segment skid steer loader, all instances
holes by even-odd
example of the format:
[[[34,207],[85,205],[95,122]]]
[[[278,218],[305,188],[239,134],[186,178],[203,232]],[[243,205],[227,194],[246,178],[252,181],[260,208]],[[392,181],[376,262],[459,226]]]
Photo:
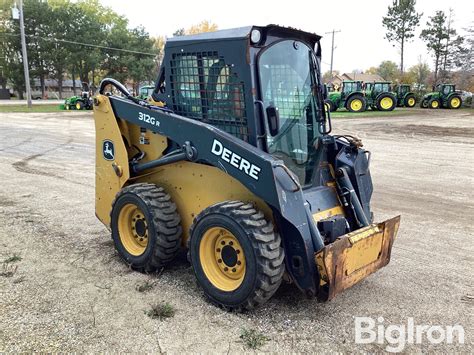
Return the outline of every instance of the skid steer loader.
[[[326,301],[388,264],[400,216],[375,224],[369,203],[373,189],[369,168],[370,153],[362,148],[361,141],[351,136],[332,136],[329,113],[324,110],[325,92],[320,70],[321,52],[319,35],[269,24],[168,39],[164,57],[152,97],[146,102],[132,96],[123,85],[112,79],[104,79],[94,102],[96,133],[96,215],[110,229],[115,246],[122,259],[134,269],[144,272],[152,272],[171,262],[182,246],[188,247],[188,256],[196,277],[206,296],[214,303],[230,310],[250,309],[266,301],[275,293],[283,279],[294,284],[306,295]]]

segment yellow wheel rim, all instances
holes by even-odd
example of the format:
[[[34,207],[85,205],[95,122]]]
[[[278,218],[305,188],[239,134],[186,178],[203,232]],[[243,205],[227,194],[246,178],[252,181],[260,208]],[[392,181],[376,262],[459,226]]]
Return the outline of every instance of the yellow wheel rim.
[[[362,101],[359,99],[355,99],[351,102],[350,106],[353,111],[359,111],[361,110],[363,105],[362,106]]]
[[[460,106],[461,102],[459,98],[456,97],[451,99],[451,107],[456,108],[458,108]]]
[[[330,112],[330,104],[329,103],[325,103],[325,106],[326,112]]]
[[[147,222],[143,213],[138,206],[131,204],[125,204],[120,211],[118,219],[118,229],[120,240],[127,252],[134,256],[138,256],[144,253],[148,243],[148,227]]]
[[[408,106],[412,107],[413,106],[415,105],[415,99],[413,98],[409,98],[408,101]]]
[[[381,108],[385,110],[390,109],[393,105],[393,100],[389,97],[383,97],[380,103]]]
[[[228,292],[236,290],[242,283],[245,276],[246,268],[246,262],[243,249],[237,238],[231,232],[224,228],[220,227],[212,227],[205,232],[202,238],[199,248],[199,255],[202,268],[208,280],[218,289]]]
[[[438,108],[439,104],[438,101],[432,101],[431,106],[433,108]]]
[[[80,103],[76,103],[76,109],[79,110],[81,109],[81,107]]]

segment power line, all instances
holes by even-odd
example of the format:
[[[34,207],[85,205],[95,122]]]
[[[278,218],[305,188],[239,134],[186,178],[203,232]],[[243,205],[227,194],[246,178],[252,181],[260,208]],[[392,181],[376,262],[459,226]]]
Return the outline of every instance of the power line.
[[[29,37],[41,39],[46,41],[55,42],[60,42],[80,45],[90,47],[111,50],[120,51],[129,53],[147,55],[151,56],[155,56],[155,57],[159,55],[158,53],[154,53],[137,51],[125,49],[111,47],[99,45],[90,44],[81,42],[52,38],[43,37],[35,35],[26,35],[26,37]],[[10,33],[4,32],[0,32],[0,34],[2,34],[12,36],[19,36],[19,34]]]

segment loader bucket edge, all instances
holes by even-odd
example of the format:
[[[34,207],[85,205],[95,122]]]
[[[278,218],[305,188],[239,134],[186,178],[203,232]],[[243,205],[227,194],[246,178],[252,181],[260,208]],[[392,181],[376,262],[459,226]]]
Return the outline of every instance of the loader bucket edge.
[[[392,246],[398,230],[400,222],[400,215],[383,222],[360,229],[342,236],[315,254],[315,260],[320,276],[320,290],[317,297],[321,301],[326,301],[330,300],[339,293],[355,284],[389,263],[390,259]]]

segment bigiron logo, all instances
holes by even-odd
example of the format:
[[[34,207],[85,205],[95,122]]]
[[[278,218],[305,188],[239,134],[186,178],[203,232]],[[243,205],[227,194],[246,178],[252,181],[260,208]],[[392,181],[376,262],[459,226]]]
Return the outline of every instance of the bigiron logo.
[[[114,143],[110,140],[104,140],[103,143],[102,147],[103,157],[104,159],[109,161],[114,160],[115,154],[114,147]]]
[[[214,139],[211,151],[214,155],[219,156],[223,160],[252,178],[258,181],[261,168],[249,162],[249,161],[225,147],[223,145],[220,141]]]

